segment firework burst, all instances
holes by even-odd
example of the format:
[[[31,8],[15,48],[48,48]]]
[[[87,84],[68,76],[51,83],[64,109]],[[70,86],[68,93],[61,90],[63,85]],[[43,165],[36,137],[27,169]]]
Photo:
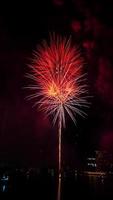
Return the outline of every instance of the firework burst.
[[[67,113],[76,124],[76,114],[80,115],[85,118],[86,113],[83,111],[85,107],[89,107],[87,100],[88,95],[87,86],[84,82],[85,82],[85,74],[82,73],[83,61],[82,56],[81,58],[80,53],[76,47],[71,45],[71,39],[68,39],[60,37],[56,37],[54,35],[50,38],[50,42],[49,44],[44,41],[40,47],[38,47],[38,50],[34,52],[33,62],[30,66],[31,72],[26,75],[31,80],[31,84],[29,84],[26,88],[30,89],[33,92],[26,98],[31,99],[35,99],[34,107],[35,106],[44,111],[47,116],[52,114],[54,125],[58,119],[58,175],[59,173],[58,180],[58,188],[57,199],[60,200],[61,198],[61,179],[62,175],[61,170],[62,172],[61,161],[61,138],[62,140],[61,134],[62,126],[66,127],[65,126],[65,114]]]
[[[83,60],[78,49],[74,46],[72,46],[70,37],[68,40],[65,38],[52,36],[49,44],[44,41],[41,46],[39,46],[37,51],[34,52],[34,56],[32,64],[30,65],[31,73],[27,74],[27,77],[33,81],[27,88],[31,90],[33,93],[26,98],[31,99],[35,99],[34,107],[35,106],[44,111],[48,115],[53,115],[53,124],[60,118],[61,123],[65,128],[65,113],[67,112],[71,118],[76,124],[76,114],[80,115],[84,118],[86,114],[83,108],[88,107],[87,96],[87,86],[88,85],[84,84],[85,78],[85,74],[82,73]]]

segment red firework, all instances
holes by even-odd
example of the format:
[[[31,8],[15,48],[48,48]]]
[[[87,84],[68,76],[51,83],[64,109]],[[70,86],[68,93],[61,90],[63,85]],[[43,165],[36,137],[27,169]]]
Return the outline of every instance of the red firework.
[[[73,121],[76,122],[75,114],[78,114],[85,117],[85,114],[81,107],[87,107],[88,105],[86,93],[87,93],[87,88],[85,84],[83,84],[84,80],[84,74],[82,74],[83,59],[81,57],[79,52],[76,47],[71,45],[71,39],[67,40],[66,38],[62,39],[62,37],[57,37],[53,36],[50,40],[50,43],[48,44],[44,41],[42,45],[38,49],[38,50],[34,52],[34,56],[32,65],[30,66],[32,70],[30,74],[27,74],[27,77],[33,80],[34,83],[26,87],[34,91],[32,95],[29,95],[28,99],[36,98],[35,104],[33,104],[41,109],[48,115],[53,115],[53,122],[55,123],[58,118],[58,125],[59,147],[59,173],[58,194],[58,200],[60,200],[61,194],[61,135],[62,123],[65,127],[65,112],[67,112]]]
[[[28,86],[29,89],[34,90],[33,94],[28,96],[28,99],[36,98],[35,106],[39,106],[39,108],[43,110],[47,115],[53,115],[54,124],[60,115],[61,124],[62,122],[65,127],[65,111],[67,112],[74,122],[76,122],[75,113],[80,115],[85,116],[85,114],[81,108],[82,107],[87,107],[87,103],[86,94],[87,90],[85,84],[83,84],[84,78],[84,74],[81,74],[81,69],[83,65],[83,60],[81,57],[79,52],[76,47],[71,45],[71,40],[66,38],[62,39],[62,37],[57,37],[54,36],[50,39],[50,43],[48,45],[45,40],[43,43],[34,54],[33,62],[31,66],[32,70],[31,74],[27,74],[28,77],[34,81],[34,84]]]

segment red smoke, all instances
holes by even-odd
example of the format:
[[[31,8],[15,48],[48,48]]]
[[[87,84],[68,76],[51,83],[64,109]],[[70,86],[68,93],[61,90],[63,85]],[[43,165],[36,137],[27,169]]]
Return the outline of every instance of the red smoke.
[[[113,151],[113,132],[108,132],[104,134],[101,136],[100,146],[101,150],[103,150],[111,152]]]
[[[57,6],[62,6],[64,4],[64,0],[53,0],[53,3]]]
[[[100,95],[104,102],[108,103],[108,104],[113,106],[113,90],[112,85],[113,87],[113,81],[112,76],[113,78],[113,72],[111,64],[109,60],[109,59],[102,57],[99,59],[99,63],[98,68],[99,66],[98,73],[96,83],[96,88],[99,95]]]
[[[76,33],[81,31],[82,27],[80,21],[76,20],[73,20],[71,24],[71,27],[74,32],[76,32]]]

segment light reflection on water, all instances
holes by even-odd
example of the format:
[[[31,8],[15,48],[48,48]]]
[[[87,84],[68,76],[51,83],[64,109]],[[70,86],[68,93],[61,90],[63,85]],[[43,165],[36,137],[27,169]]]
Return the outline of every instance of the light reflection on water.
[[[75,199],[79,199],[83,196],[85,197],[83,198],[95,199],[99,197],[100,198],[104,198],[108,199],[108,197],[113,198],[113,176],[78,176],[76,181],[70,177],[69,180],[65,180],[64,183],[63,193],[64,197],[65,200],[69,198],[72,199],[77,198]]]
[[[101,176],[92,175],[94,176],[87,175],[89,176],[83,175],[79,175],[75,174],[75,175],[68,176],[64,176],[62,180],[62,189],[61,200],[70,200],[77,199],[75,200],[81,199],[84,195],[84,199],[90,199],[105,198],[103,199],[113,198],[113,175]],[[40,200],[47,199],[52,200],[56,200],[57,194],[57,188],[56,177],[46,176],[41,177],[37,176],[38,177],[34,176],[35,177],[30,177],[29,179],[24,177],[14,177],[14,180],[10,181],[11,178],[9,176],[8,189],[6,193],[12,195],[16,194],[15,195],[19,194],[21,196],[24,192],[27,195],[31,194],[36,196]],[[1,182],[1,186],[2,188],[2,184]]]

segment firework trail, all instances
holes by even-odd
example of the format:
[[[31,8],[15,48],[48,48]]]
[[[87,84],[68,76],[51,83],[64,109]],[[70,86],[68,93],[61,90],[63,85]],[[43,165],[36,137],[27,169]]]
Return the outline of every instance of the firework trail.
[[[83,60],[81,57],[80,53],[76,47],[71,45],[71,39],[61,38],[63,37],[57,37],[54,35],[50,39],[49,45],[45,40],[39,48],[34,52],[32,64],[29,66],[31,70],[27,75],[28,78],[31,79],[31,83],[26,88],[32,91],[32,94],[27,97],[29,99],[35,99],[34,107],[35,105],[47,115],[52,115],[54,125],[58,120],[59,144],[59,180],[58,199],[60,199],[61,181],[61,133],[62,125],[64,128],[66,124],[65,115],[67,113],[76,125],[76,114],[80,115],[85,118],[86,114],[83,108],[88,107],[87,96],[88,98],[87,91],[87,86],[88,85],[84,84],[85,80],[85,74],[82,73],[83,64]]]

